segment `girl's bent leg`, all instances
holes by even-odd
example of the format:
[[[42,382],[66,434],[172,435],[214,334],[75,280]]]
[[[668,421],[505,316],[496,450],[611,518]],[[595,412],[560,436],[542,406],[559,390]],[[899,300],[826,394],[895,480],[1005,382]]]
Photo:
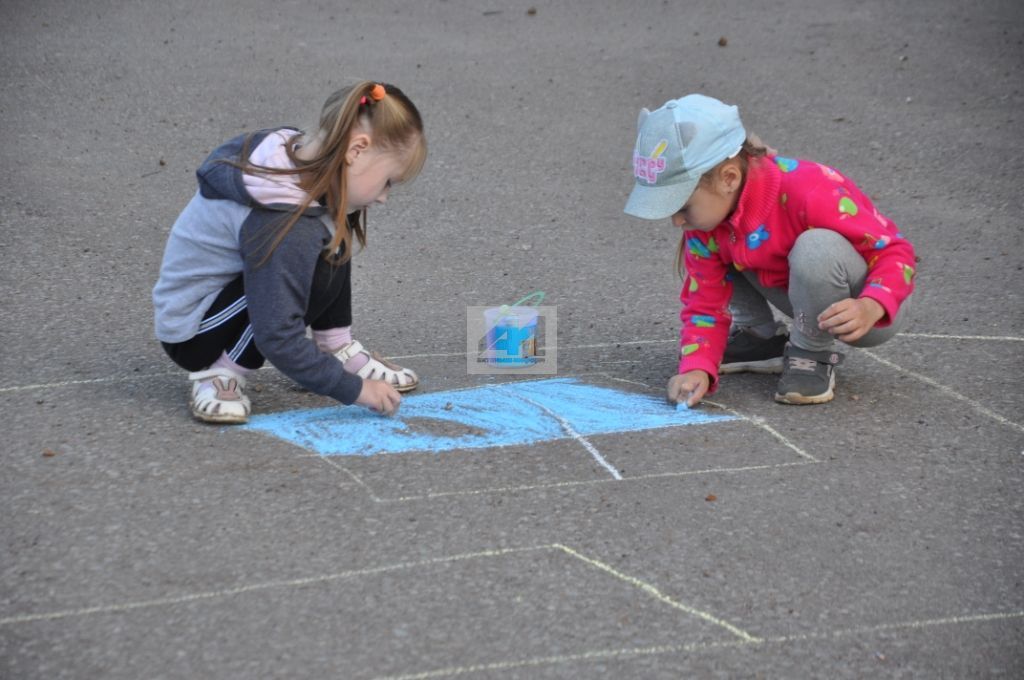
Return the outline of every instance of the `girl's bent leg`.
[[[789,296],[793,308],[792,341],[798,348],[809,351],[826,351],[831,349],[834,339],[832,335],[818,328],[818,316],[831,304],[847,298],[855,297],[863,285],[867,269],[863,259],[842,235],[827,229],[810,229],[799,236],[788,256],[790,269]]]
[[[389,383],[400,392],[416,389],[420,381],[414,371],[397,365],[384,358],[363,348],[362,344],[352,339],[351,330],[352,319],[351,302],[351,261],[335,267],[321,259],[316,266],[308,311],[305,320],[312,327],[314,339],[321,351],[332,354],[342,363],[345,370],[363,378],[382,380]]]
[[[732,317],[732,326],[738,328],[766,328],[774,325],[774,317],[764,291],[757,281],[756,275],[751,275],[748,271],[741,272],[733,267],[730,273],[733,286],[732,296],[729,303],[729,310]]]
[[[315,268],[305,322],[315,331],[347,327],[352,325],[351,284],[351,260],[335,266],[320,257]]]
[[[818,317],[829,305],[847,298],[857,298],[863,289],[868,268],[863,258],[842,235],[827,229],[812,229],[803,233],[797,240],[789,255],[790,274],[789,295],[793,313],[791,336],[793,344],[802,349],[812,351],[830,351],[834,339],[831,334],[818,328]],[[899,332],[905,321],[908,299],[901,307],[896,319],[889,326],[874,328],[852,345],[862,347],[880,344]]]
[[[195,336],[182,343],[163,343],[165,351],[180,366],[190,371],[189,378],[192,384],[189,407],[194,417],[202,421],[223,424],[245,423],[251,411],[250,399],[245,395],[246,380],[245,374],[263,364],[264,358],[256,348],[247,310],[247,301],[242,277],[238,276],[222,290],[206,313]]]
[[[177,365],[191,372],[204,370],[212,365],[224,354],[241,367],[249,369],[259,368],[265,362],[255,345],[249,320],[242,276],[239,276],[225,287],[214,301],[204,317],[196,336],[181,343],[162,343],[167,354]]]

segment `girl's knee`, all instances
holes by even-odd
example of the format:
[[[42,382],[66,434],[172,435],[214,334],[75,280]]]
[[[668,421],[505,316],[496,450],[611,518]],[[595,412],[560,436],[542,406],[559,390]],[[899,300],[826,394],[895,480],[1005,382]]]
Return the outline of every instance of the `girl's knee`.
[[[848,240],[838,233],[829,229],[809,229],[798,237],[788,256],[791,278],[800,283],[809,284],[820,284],[827,283],[834,286],[844,286],[855,287],[866,276],[866,263]]]

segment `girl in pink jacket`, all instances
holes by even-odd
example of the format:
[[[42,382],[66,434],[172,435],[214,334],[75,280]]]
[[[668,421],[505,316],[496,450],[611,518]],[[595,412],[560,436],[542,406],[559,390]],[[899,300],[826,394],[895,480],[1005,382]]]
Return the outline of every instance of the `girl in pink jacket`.
[[[624,211],[629,214],[651,220],[670,218],[673,225],[683,230],[678,261],[686,267],[681,297],[683,303],[679,369],[668,385],[668,399],[693,406],[717,387],[719,374],[744,371],[782,373],[774,399],[786,404],[815,404],[833,400],[836,368],[844,356],[833,350],[834,338],[856,347],[876,346],[892,337],[902,326],[914,279],[916,258],[912,246],[850,179],[824,164],[772,155],[749,139],[735,107],[696,93],[640,114],[633,166],[636,183]],[[777,326],[769,302],[792,320],[788,336]]]

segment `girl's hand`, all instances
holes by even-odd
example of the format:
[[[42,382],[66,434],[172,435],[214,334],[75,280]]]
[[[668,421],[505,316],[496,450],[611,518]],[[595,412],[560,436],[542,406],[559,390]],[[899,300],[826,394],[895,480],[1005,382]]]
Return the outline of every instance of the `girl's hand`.
[[[879,320],[885,315],[885,311],[881,304],[870,298],[847,298],[831,305],[818,316],[819,329],[824,330],[841,340],[848,343],[854,342],[870,331]]]
[[[356,403],[382,415],[390,416],[396,414],[401,401],[401,396],[394,387],[384,381],[364,379],[362,389],[357,399]]]
[[[675,404],[685,400],[687,407],[692,407],[697,405],[709,389],[710,383],[710,377],[705,371],[697,369],[673,376],[668,382],[667,395],[669,402]]]

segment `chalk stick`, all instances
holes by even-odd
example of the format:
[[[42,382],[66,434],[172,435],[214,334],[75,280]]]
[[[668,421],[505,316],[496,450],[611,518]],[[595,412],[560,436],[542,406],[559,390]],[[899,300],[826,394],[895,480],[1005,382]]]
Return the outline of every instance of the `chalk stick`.
[[[678,401],[676,404],[676,411],[688,411],[689,407],[685,401]]]

